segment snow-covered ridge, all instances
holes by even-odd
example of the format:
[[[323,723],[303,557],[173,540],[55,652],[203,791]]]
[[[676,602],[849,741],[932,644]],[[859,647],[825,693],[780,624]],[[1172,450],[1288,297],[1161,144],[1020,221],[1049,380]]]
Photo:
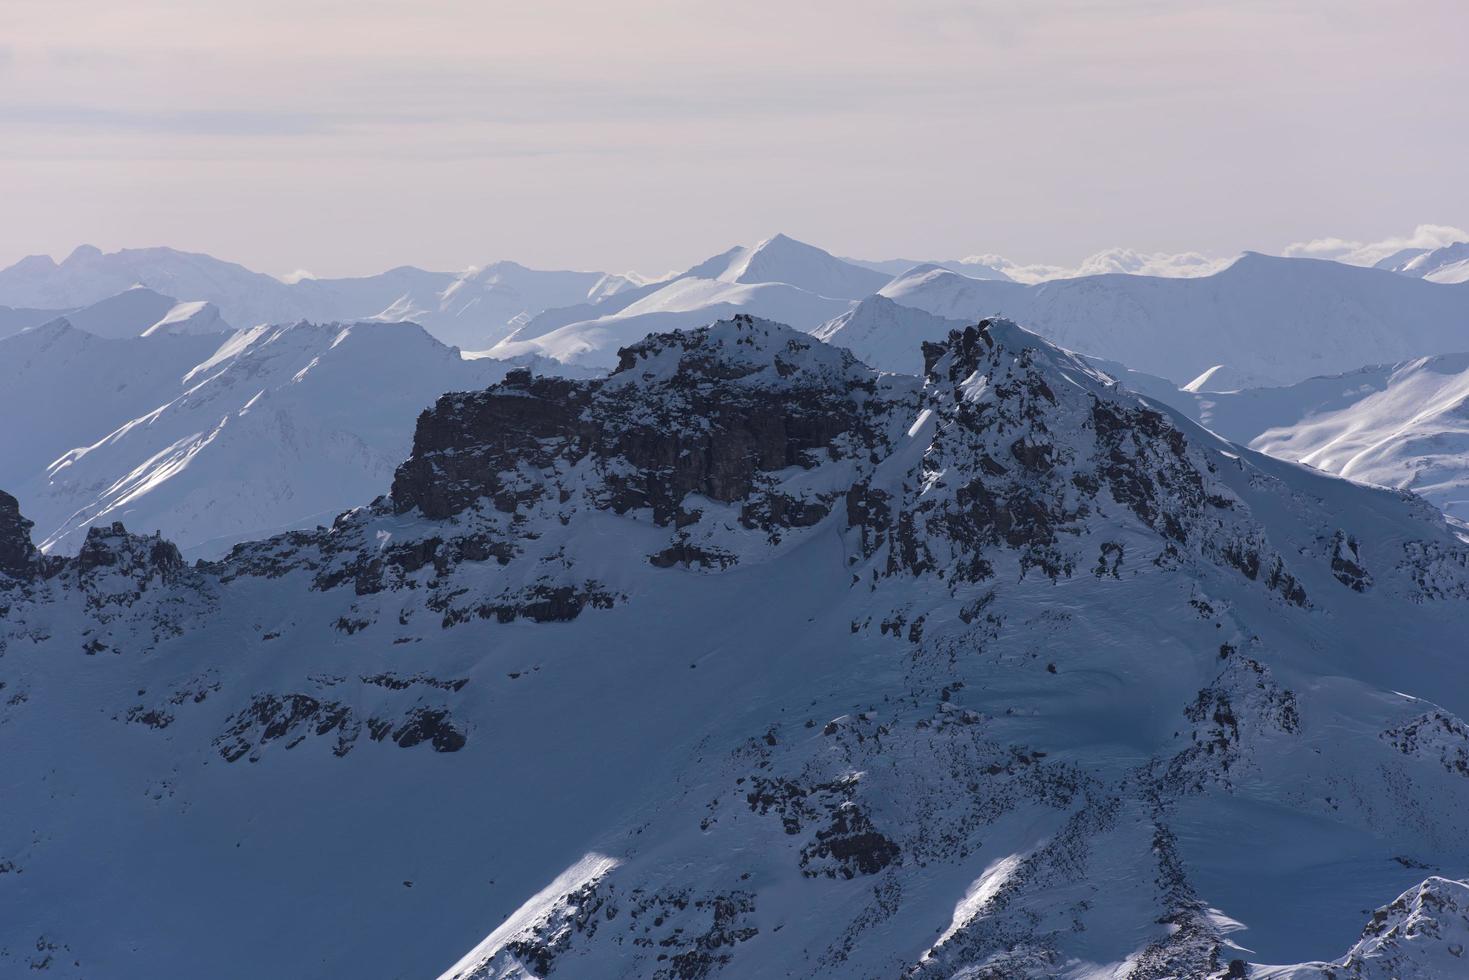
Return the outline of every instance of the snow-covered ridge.
[[[469,349],[486,349],[510,331],[517,318],[528,318],[545,309],[609,296],[636,285],[632,279],[591,272],[534,270],[512,262],[500,262],[455,273],[399,267],[374,276],[335,279],[296,276],[287,282],[210,256],[164,248],[125,249],[109,253],[83,245],[58,264],[46,256],[33,256],[0,271],[0,303],[70,311],[103,301],[141,284],[151,293],[213,303],[225,322],[244,327],[264,323],[354,321],[371,319],[418,322],[445,343]],[[169,311],[166,306],[142,326],[157,322]]]
[[[1284,259],[1248,254],[1223,271],[1202,278],[1170,279],[1112,275],[1057,281],[1034,286],[972,280],[941,268],[918,269],[883,288],[882,296],[941,317],[962,318],[979,311],[1001,314],[1027,324],[1055,343],[1184,384],[1221,363],[1248,377],[1286,384],[1325,372],[1351,370],[1359,365],[1460,349],[1469,314],[1469,288],[1413,280],[1393,273],[1310,259]]]

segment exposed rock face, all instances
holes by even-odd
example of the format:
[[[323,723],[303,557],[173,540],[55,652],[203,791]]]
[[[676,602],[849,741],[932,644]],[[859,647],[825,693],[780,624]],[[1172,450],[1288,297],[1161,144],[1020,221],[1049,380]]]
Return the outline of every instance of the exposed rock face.
[[[30,577],[36,568],[38,555],[29,533],[34,524],[21,515],[18,502],[13,496],[0,490],[0,573],[17,579]]]
[[[502,383],[484,392],[447,394],[419,417],[412,457],[397,469],[390,498],[399,513],[417,507],[427,518],[444,519],[462,511],[482,498],[489,498],[500,510],[513,511],[518,500],[507,477],[523,466],[543,466],[562,454],[578,458],[586,453],[590,427],[581,425],[581,415],[589,401],[592,383],[532,377],[530,371],[515,371]]]
[[[398,512],[418,508],[425,516],[442,519],[457,514],[483,498],[507,513],[528,502],[542,488],[524,479],[527,470],[545,470],[557,462],[574,464],[589,456],[606,486],[595,503],[616,513],[647,509],[660,527],[673,523],[689,493],[727,504],[751,497],[761,474],[866,453],[882,440],[874,425],[889,406],[878,398],[879,382],[849,355],[746,315],[710,328],[653,337],[620,351],[618,368],[608,380],[574,382],[517,372],[486,392],[447,395],[420,417],[412,458],[398,469],[391,498]],[[801,503],[779,498],[749,503],[763,524],[807,526],[820,518]]]

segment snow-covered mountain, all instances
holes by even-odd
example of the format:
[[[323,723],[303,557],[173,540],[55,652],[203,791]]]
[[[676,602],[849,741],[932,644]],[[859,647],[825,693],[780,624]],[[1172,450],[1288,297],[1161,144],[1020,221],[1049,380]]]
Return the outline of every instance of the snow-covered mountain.
[[[1014,317],[1065,348],[1117,361],[1182,385],[1220,363],[1250,378],[1280,384],[1375,363],[1463,349],[1469,334],[1469,286],[1440,284],[1328,261],[1248,254],[1223,271],[1206,277],[1172,278],[1108,275],[1055,281],[1032,286],[970,279],[938,267],[919,268],[884,287],[881,295],[941,317],[962,318],[981,311]]]
[[[783,234],[777,234],[752,247],[739,247],[711,259],[689,271],[686,275],[732,283],[754,284],[780,282],[828,298],[858,299],[876,291],[892,279],[891,275],[836,258],[822,249],[795,240]]]
[[[816,328],[812,335],[826,342],[850,350],[865,363],[886,370],[915,375],[921,374],[923,369],[922,342],[942,339],[952,330],[965,325],[962,319],[941,317],[911,306],[902,306],[883,295],[877,294],[864,299],[851,309]]]
[[[378,493],[410,446],[415,415],[444,391],[491,384],[516,365],[489,359],[466,361],[413,324],[297,325],[250,328],[225,338],[164,330],[128,340],[97,338],[61,320],[0,341],[0,411],[37,420],[0,433],[0,476],[22,499],[44,549],[75,552],[90,525],[123,519],[133,526],[162,531],[189,554],[220,555],[238,540],[328,520],[343,507]]]
[[[1455,517],[1469,520],[1469,353],[1417,358],[1393,364],[1368,366],[1345,374],[1317,377],[1288,386],[1215,392],[1207,390],[1167,390],[1160,385],[1139,386],[1134,378],[1120,378],[1123,383],[1178,409],[1227,438],[1280,457],[1363,482],[1414,491]]]
[[[512,262],[500,262],[459,273],[435,272],[404,266],[374,276],[329,279],[303,278],[289,283],[210,256],[164,248],[125,249],[107,254],[92,246],[80,246],[59,264],[46,255],[29,257],[0,272],[0,303],[16,306],[70,310],[88,306],[140,285],[162,294],[213,303],[225,321],[243,327],[267,323],[375,320],[419,322],[444,343],[470,349],[488,348],[525,319],[545,309],[610,295],[638,284],[632,278],[591,272],[533,270]]]
[[[74,559],[37,555],[13,499],[0,496],[0,583],[6,819],[0,822],[0,964],[55,976],[575,978],[1461,976],[1469,846],[1469,682],[1459,651],[1469,620],[1469,548],[1418,498],[1353,484],[1240,448],[1149,406],[1073,357],[1006,322],[986,321],[926,344],[923,379],[875,374],[848,353],[776,324],[743,318],[630,345],[605,381],[510,376],[493,389],[443,396],[423,417],[389,495],[322,528],[240,546],[221,562],[188,568],[167,541],[96,527]]]
[[[70,325],[100,338],[120,338],[163,333],[223,334],[232,330],[214,305],[205,301],[182,302],[142,286],[135,286],[82,307],[55,309],[27,309],[0,311],[0,339],[53,320],[64,319]]]
[[[752,247],[740,246],[710,258],[669,280],[620,293],[603,302],[550,311],[532,319],[487,353],[500,357],[539,354],[584,367],[605,368],[617,364],[618,350],[651,332],[691,328],[740,313],[769,317],[808,331],[850,309],[858,299],[882,288],[892,277],[839,259],[820,249],[778,234]]]
[[[1436,248],[1418,248],[1402,250],[1378,262],[1374,267],[1440,283],[1461,283],[1469,281],[1469,242],[1457,242]]]

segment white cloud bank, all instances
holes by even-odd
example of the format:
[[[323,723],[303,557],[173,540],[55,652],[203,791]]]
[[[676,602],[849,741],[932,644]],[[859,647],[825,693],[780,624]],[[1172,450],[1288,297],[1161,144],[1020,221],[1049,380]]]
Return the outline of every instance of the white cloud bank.
[[[1328,259],[1355,265],[1370,266],[1406,250],[1433,249],[1460,242],[1469,241],[1469,231],[1449,225],[1419,224],[1411,235],[1387,238],[1380,241],[1367,243],[1339,238],[1324,238],[1290,244],[1283,251],[1282,255]]]

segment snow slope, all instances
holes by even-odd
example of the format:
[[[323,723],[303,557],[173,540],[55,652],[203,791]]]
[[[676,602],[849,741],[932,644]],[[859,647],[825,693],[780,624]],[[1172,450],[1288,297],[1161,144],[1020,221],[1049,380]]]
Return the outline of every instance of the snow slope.
[[[64,317],[0,340],[0,416],[24,422],[0,427],[0,485],[17,491],[66,450],[101,439],[123,422],[139,417],[178,395],[182,376],[219,348],[220,337],[159,335],[147,337],[103,338],[77,329]]]
[[[1193,278],[1155,278],[1109,274],[1030,285],[972,280],[940,268],[920,268],[885,287],[881,295],[938,316],[965,319],[997,313],[1012,317],[1064,347],[1127,364],[1133,368],[1184,384],[1220,363],[1248,377],[1281,384],[1357,366],[1462,349],[1469,334],[1469,286],[1431,283],[1383,271],[1318,260],[1274,258],[1250,253],[1215,275]]]
[[[196,334],[215,335],[232,332],[215,305],[206,301],[195,301],[175,304],[155,323],[141,332],[140,336],[153,336],[161,334]]]
[[[1469,364],[1469,354],[1446,354],[1363,368],[1343,374],[1308,379],[1291,386],[1247,389],[1225,393],[1151,390],[1146,393],[1172,405],[1222,435],[1256,449],[1358,481],[1414,491],[1456,518],[1469,518]]]
[[[466,361],[412,324],[297,325],[250,328],[225,338],[161,334],[128,342],[100,340],[61,323],[0,341],[0,364],[14,386],[0,389],[0,401],[9,409],[36,413],[38,425],[8,434],[2,476],[17,493],[38,525],[38,539],[47,550],[75,552],[90,525],[122,519],[139,528],[161,529],[190,555],[218,555],[240,539],[327,520],[348,503],[376,495],[409,447],[415,415],[445,390],[480,387],[499,380],[512,365],[495,360]]]
[[[1146,405],[1074,357],[1003,321],[951,333],[926,348],[924,379],[874,374],[850,355],[776,323],[739,319],[635,344],[605,382],[511,376],[495,389],[443,396],[423,416],[389,495],[322,528],[238,547],[225,561],[190,569],[166,542],[98,527],[75,559],[37,556],[12,500],[0,497],[5,822],[0,822],[0,964],[15,974],[43,965],[53,977],[547,978],[988,977],[1456,976],[1469,842],[1469,681],[1458,654],[1469,619],[1469,550],[1421,500],[1344,481],[1240,448]]]

